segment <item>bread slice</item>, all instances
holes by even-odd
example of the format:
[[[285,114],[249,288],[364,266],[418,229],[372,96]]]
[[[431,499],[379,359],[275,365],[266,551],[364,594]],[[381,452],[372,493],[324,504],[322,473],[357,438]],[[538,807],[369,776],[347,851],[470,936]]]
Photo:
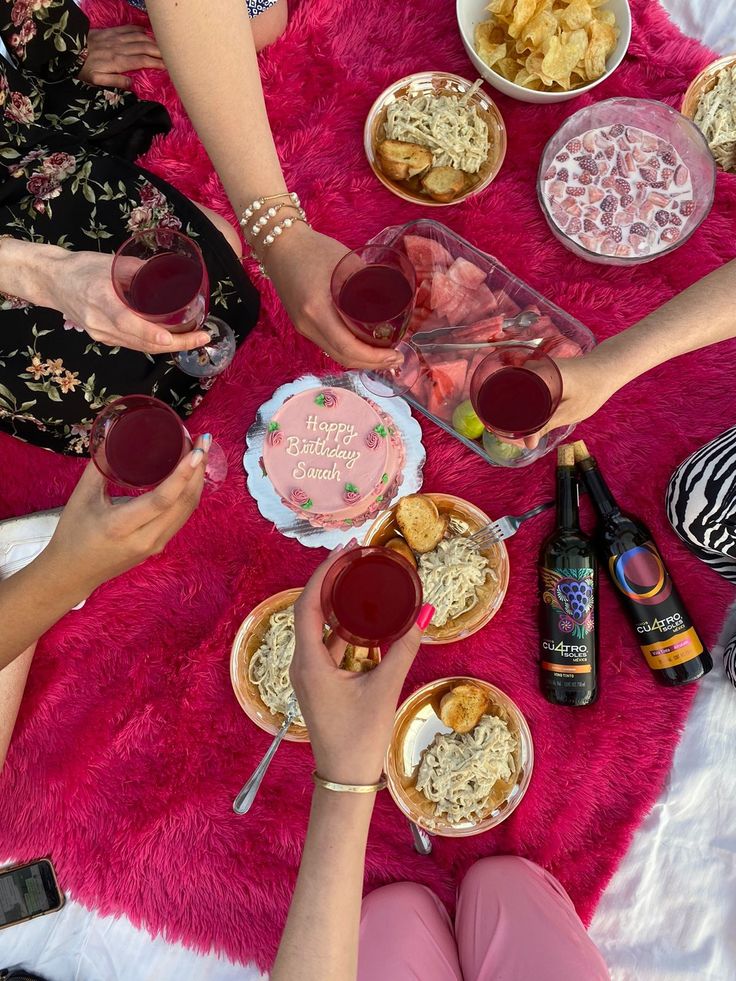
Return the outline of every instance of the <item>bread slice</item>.
[[[449,518],[445,515],[441,517],[434,502],[423,494],[412,494],[401,499],[396,508],[396,522],[409,547],[416,553],[423,554],[431,551],[437,546],[444,536]]]
[[[392,140],[385,140],[377,145],[377,154],[383,172],[393,180],[404,180],[422,173],[431,167],[433,158],[430,150],[418,144]]]
[[[436,201],[447,203],[455,199],[465,188],[465,174],[461,171],[449,166],[444,166],[431,169],[421,180],[422,186],[428,195]]]
[[[474,685],[465,684],[457,686],[445,695],[440,702],[440,715],[442,722],[460,734],[471,732],[476,726],[487,709],[488,699],[484,691]]]
[[[379,649],[348,645],[341,666],[342,669],[355,673],[363,673],[371,670],[377,666],[380,661],[380,653]]]
[[[405,539],[399,537],[395,537],[386,542],[385,547],[395,551],[409,562],[413,568],[417,569],[417,562],[414,554]]]

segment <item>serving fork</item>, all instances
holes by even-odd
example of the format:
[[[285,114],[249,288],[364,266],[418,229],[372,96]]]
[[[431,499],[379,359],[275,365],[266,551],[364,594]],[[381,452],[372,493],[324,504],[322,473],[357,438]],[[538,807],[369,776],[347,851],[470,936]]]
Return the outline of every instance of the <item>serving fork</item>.
[[[517,531],[522,523],[546,510],[555,506],[554,500],[545,502],[518,516],[505,516],[489,523],[469,537],[469,540],[482,549],[486,548],[512,537]]]

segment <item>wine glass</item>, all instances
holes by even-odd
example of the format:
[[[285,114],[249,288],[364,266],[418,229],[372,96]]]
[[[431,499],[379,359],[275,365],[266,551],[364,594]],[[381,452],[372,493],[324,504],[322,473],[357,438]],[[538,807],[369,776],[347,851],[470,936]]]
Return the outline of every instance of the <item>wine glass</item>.
[[[217,375],[227,367],[234,357],[236,346],[232,328],[219,318],[209,315],[210,288],[206,265],[200,248],[191,238],[172,228],[158,227],[134,233],[116,252],[112,265],[112,283],[118,297],[135,314],[151,323],[160,324],[172,333],[184,333],[200,329],[209,334],[210,340],[204,347],[175,353],[174,360],[182,371],[194,377],[207,378]]]
[[[193,440],[180,418],[172,408],[154,397],[143,395],[129,395],[110,402],[95,419],[90,434],[90,454],[99,471],[112,482],[128,489],[147,491],[157,486],[171,474],[184,456],[193,449]],[[205,473],[206,486],[213,488],[223,483],[227,473],[227,461],[222,448],[214,441],[209,448]]]
[[[562,378],[559,369],[552,359],[539,351],[536,345],[520,343],[499,346],[480,363],[473,374],[470,387],[470,399],[474,410],[486,429],[500,437],[519,439],[536,434],[547,424],[560,404],[563,390]]]
[[[416,570],[394,550],[381,546],[369,547],[355,547],[343,553],[330,567],[323,581],[321,592],[321,603],[325,622],[343,639],[355,645],[369,648],[389,644],[405,635],[415,622],[423,601],[422,585]]]
[[[386,245],[368,244],[346,254],[334,269],[331,280],[331,294],[336,308],[353,335],[363,342],[378,348],[397,348],[404,356],[404,363],[395,369],[362,373],[362,380],[368,390],[377,395],[389,397],[410,389],[416,380],[420,367],[416,352],[412,345],[400,343],[406,332],[414,309],[416,289],[416,273],[408,257],[397,249]]]

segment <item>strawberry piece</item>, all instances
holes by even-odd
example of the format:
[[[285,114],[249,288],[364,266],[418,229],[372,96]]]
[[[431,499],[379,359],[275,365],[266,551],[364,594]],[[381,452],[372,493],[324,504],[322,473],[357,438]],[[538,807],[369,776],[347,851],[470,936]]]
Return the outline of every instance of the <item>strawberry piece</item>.
[[[603,225],[609,227],[613,225],[613,213],[609,211],[602,213],[601,217],[601,221]]]
[[[566,145],[566,149],[571,153],[576,153],[580,151],[582,147],[581,139],[576,138],[569,141]]]
[[[679,207],[680,214],[686,217],[690,216],[694,212],[695,208],[695,204],[693,200],[685,200],[680,203],[680,209]]]
[[[663,209],[659,209],[655,214],[655,221],[663,228],[669,221],[669,213]]]
[[[646,238],[648,234],[649,230],[648,226],[642,222],[637,222],[632,224],[630,230],[630,234],[642,236],[642,237]]]
[[[616,138],[620,136],[624,133],[625,129],[624,125],[620,124],[614,124],[608,131],[607,135],[611,138]]]
[[[617,207],[617,203],[615,199],[612,195],[607,195],[601,202],[600,206],[602,211],[607,212],[611,212],[615,211]]]

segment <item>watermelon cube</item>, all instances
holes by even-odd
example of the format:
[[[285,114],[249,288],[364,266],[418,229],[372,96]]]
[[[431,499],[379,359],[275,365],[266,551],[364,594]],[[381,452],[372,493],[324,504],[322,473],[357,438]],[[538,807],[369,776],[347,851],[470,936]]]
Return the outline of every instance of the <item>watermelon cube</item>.
[[[417,272],[421,270],[422,276],[417,278],[423,278],[436,269],[443,271],[452,265],[453,259],[449,252],[438,242],[428,237],[416,235],[405,235],[402,241],[407,256]]]
[[[486,278],[486,272],[475,264],[459,256],[449,269],[448,274],[451,280],[469,289],[476,287],[485,282]]]

